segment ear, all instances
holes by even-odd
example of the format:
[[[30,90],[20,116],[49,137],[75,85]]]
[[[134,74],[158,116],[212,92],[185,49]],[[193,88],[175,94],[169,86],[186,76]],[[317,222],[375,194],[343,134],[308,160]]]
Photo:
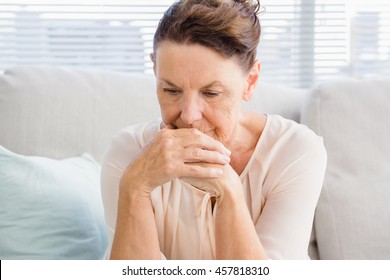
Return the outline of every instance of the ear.
[[[156,59],[155,61],[156,58],[154,54],[155,53],[150,53],[150,60],[152,61],[153,65],[153,70],[155,74]]]
[[[251,69],[247,75],[247,86],[245,91],[243,95],[243,100],[248,101],[252,98],[260,73],[260,71],[261,65],[259,61],[255,61],[255,62]]]

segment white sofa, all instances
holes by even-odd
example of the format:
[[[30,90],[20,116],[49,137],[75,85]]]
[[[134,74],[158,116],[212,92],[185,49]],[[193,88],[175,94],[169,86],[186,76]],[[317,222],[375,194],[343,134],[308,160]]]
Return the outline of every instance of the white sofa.
[[[141,74],[131,74],[89,69],[80,69],[45,66],[26,66],[9,69],[0,75],[0,147],[0,226],[0,259],[102,259],[107,244],[99,184],[99,163],[112,135],[125,126],[159,117],[159,109],[155,96],[154,77]],[[373,80],[345,80],[319,85],[308,91],[267,84],[260,81],[253,100],[244,106],[256,111],[271,114],[277,114],[306,124],[323,137],[328,153],[328,166],[323,190],[317,208],[309,252],[314,259],[390,259],[390,122],[386,119],[390,101],[390,78]]]

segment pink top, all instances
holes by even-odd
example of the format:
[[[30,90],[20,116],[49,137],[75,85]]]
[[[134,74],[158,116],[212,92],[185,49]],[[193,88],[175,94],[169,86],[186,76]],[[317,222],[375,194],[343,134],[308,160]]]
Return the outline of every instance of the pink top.
[[[326,165],[326,154],[321,137],[319,137],[305,126],[276,115],[268,115],[265,127],[250,160],[240,176],[244,191],[247,205],[258,235],[269,257],[273,259],[308,259],[308,248],[315,208],[322,186]],[[211,209],[210,195],[178,179],[176,179],[155,189],[151,195],[162,258],[171,259],[215,259],[214,214]],[[102,193],[106,220],[110,233],[110,246],[112,242],[116,221],[119,180],[124,170],[133,158],[142,148],[160,129],[161,119],[151,122],[128,127],[120,131],[113,139],[112,143],[105,156],[102,166]]]

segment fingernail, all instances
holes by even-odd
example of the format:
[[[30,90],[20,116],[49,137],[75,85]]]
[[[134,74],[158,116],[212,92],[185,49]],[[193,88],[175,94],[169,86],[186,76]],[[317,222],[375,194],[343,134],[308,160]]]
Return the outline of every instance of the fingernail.
[[[229,156],[231,155],[231,151],[227,149],[225,149],[225,153]]]

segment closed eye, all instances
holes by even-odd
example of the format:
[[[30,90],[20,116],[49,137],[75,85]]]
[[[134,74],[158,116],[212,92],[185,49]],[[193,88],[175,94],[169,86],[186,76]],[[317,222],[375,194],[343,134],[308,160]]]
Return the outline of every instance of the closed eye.
[[[164,92],[169,94],[172,95],[178,95],[176,94],[180,93],[180,91],[173,88],[163,88],[163,90]]]
[[[206,95],[204,96],[211,98],[216,97],[221,93],[219,92],[206,91],[202,93],[204,94],[202,95]]]

